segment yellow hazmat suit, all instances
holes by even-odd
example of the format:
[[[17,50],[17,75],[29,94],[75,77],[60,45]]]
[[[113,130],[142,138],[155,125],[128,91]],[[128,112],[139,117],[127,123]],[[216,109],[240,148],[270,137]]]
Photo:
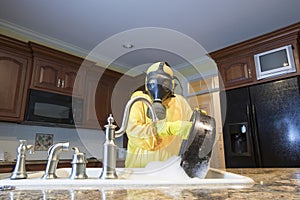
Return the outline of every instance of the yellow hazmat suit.
[[[125,163],[125,167],[130,168],[136,168],[145,167],[150,161],[164,161],[175,155],[178,155],[181,145],[183,139],[187,139],[192,123],[189,121],[192,114],[192,110],[186,100],[181,95],[175,94],[174,97],[167,98],[162,103],[166,109],[166,118],[155,123],[147,116],[147,111],[148,107],[142,102],[136,102],[131,108],[128,126],[126,131],[128,138],[127,155]],[[151,102],[154,100],[147,94],[141,91],[133,92],[132,98],[139,96],[145,97]]]

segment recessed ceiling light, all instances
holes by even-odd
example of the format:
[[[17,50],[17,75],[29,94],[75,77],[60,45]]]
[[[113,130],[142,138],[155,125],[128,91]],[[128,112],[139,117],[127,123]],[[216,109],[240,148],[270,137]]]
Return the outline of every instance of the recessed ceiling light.
[[[122,45],[124,47],[122,48],[130,49],[134,47],[134,45],[130,43],[127,43]]]

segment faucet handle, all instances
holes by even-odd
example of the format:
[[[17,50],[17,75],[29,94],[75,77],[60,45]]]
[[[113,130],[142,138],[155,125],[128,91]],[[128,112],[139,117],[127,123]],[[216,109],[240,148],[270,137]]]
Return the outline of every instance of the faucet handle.
[[[34,152],[34,146],[32,145],[28,145],[26,146],[29,153],[30,154],[34,154],[35,150]]]
[[[74,150],[75,154],[81,153],[80,152],[78,147],[72,147],[72,150]]]
[[[73,158],[71,163],[72,165],[72,170],[71,174],[69,178],[72,179],[85,179],[89,177],[86,174],[86,165],[87,161],[85,153],[81,152],[80,152],[78,147],[72,147],[72,150],[74,150]]]
[[[112,125],[114,123],[114,119],[112,115],[113,114],[109,114],[109,117],[107,119],[108,125]]]
[[[73,158],[71,163],[73,164],[78,163],[87,163],[86,157],[85,153],[81,152],[80,152],[78,147],[72,147],[72,151],[73,149],[75,153],[73,154]]]
[[[32,145],[27,145],[27,140],[20,139],[19,141],[20,143],[17,149],[17,152],[21,154],[27,153],[25,152],[28,151],[29,151],[30,154],[34,153],[34,146]]]

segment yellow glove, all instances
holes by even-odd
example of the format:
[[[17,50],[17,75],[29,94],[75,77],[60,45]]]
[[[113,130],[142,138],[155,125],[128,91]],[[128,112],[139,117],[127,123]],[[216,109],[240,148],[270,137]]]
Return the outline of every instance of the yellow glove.
[[[159,136],[174,135],[178,135],[183,139],[187,139],[189,135],[190,129],[192,125],[192,122],[188,121],[181,121],[170,122],[166,122],[163,120],[159,120],[156,124],[157,132]]]

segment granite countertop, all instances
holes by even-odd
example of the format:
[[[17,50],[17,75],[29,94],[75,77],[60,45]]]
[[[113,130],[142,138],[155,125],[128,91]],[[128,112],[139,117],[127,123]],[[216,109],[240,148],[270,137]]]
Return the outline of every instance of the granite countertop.
[[[170,186],[155,188],[156,187],[148,188],[128,188],[110,189],[102,188],[90,190],[82,190],[78,189],[70,190],[22,190],[0,191],[0,200],[9,199],[83,199],[87,200],[92,199],[112,199],[116,200],[121,199],[227,199],[275,199],[300,199],[300,168],[279,168],[252,169],[227,169],[226,171],[247,176],[253,179],[255,183],[252,187],[246,188],[204,189],[199,186],[199,188],[176,187]]]

